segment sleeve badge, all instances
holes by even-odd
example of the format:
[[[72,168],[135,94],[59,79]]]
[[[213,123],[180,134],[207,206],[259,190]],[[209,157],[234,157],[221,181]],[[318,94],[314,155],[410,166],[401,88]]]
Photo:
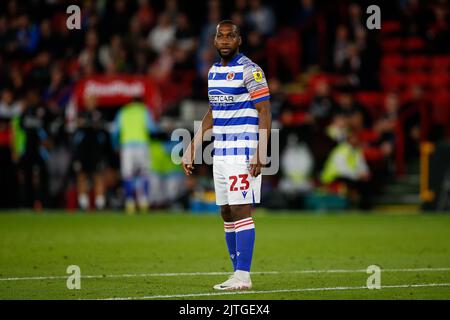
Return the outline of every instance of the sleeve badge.
[[[260,70],[257,69],[252,72],[254,80],[257,82],[261,82],[263,79],[263,74],[261,70]]]

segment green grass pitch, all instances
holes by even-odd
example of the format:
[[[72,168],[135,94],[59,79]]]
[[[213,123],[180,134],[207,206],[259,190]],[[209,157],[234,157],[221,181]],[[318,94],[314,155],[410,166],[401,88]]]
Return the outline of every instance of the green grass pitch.
[[[201,215],[155,212],[145,215],[127,216],[119,213],[71,214],[54,212],[41,214],[21,213],[0,213],[0,299],[93,299],[116,298],[177,299],[438,299],[450,299],[450,214],[423,214],[419,215],[340,213],[314,214],[297,214],[256,211],[254,217],[256,228],[256,241],[252,269],[253,289],[245,294],[223,294],[212,289],[213,285],[226,279],[226,273],[232,271],[224,239],[223,226],[219,215]],[[66,270],[69,265],[78,265],[81,270],[81,290],[69,290],[66,286],[67,275]],[[365,288],[368,275],[365,271],[369,265],[378,265],[381,269],[381,289],[370,290]]]

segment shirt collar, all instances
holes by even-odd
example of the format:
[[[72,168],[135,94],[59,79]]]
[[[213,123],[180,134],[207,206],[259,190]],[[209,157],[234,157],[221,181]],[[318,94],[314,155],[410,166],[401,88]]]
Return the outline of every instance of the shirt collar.
[[[233,66],[237,64],[237,62],[243,55],[242,53],[238,53],[227,65],[228,66]],[[220,60],[217,64],[219,66],[223,66]]]

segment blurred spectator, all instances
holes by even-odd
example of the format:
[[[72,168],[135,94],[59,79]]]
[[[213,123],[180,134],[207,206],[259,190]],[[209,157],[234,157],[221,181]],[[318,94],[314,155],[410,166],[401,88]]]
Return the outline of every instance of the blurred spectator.
[[[149,0],[138,0],[138,10],[135,16],[135,18],[137,22],[141,29],[144,33],[148,33],[151,28],[155,23],[155,18],[156,14],[155,11],[151,5],[150,6]]]
[[[246,16],[246,19],[249,26],[253,28],[257,31],[264,36],[271,36],[275,31],[275,24],[276,22],[274,13],[272,9],[268,6],[262,4],[261,0],[249,0],[249,5],[250,9]]]
[[[403,33],[406,36],[418,36],[426,23],[426,11],[422,5],[421,5],[419,0],[407,0],[403,1],[399,1],[402,12],[402,14],[400,18],[402,23]]]
[[[17,46],[19,50],[28,54],[32,54],[38,49],[40,35],[38,26],[35,24],[30,22],[28,15],[22,14],[17,21],[17,32],[16,36]],[[24,57],[30,57],[28,55]]]
[[[95,200],[95,209],[100,210],[105,208],[106,202],[105,193],[104,172],[108,165],[108,160],[110,141],[105,125],[106,125],[101,113],[97,108],[95,97],[90,96],[85,98],[85,110],[79,114],[77,121],[77,129],[73,137],[74,151],[73,162],[73,170],[76,175],[77,184],[78,202],[79,208],[83,210],[87,210],[91,208],[90,199],[91,190],[90,186],[91,184]]]
[[[311,191],[312,187],[312,181],[311,181],[314,162],[313,156],[305,143],[299,143],[297,135],[289,134],[287,141],[287,145],[281,156],[282,177],[280,181],[279,187],[284,193],[292,195],[297,195],[300,193]]]
[[[318,23],[318,17],[319,15],[315,7],[315,0],[300,0],[293,16],[293,22],[291,23],[296,29],[300,31],[300,36],[303,50],[302,59],[302,66],[316,65],[318,62],[319,54],[319,40],[322,35],[320,33]]]
[[[104,70],[112,69],[120,73],[125,71],[128,69],[126,52],[123,46],[122,39],[119,35],[112,35],[110,39],[109,45],[104,45],[100,48],[99,53],[99,61],[102,66]]]
[[[44,51],[37,54],[33,62],[32,67],[28,75],[28,80],[35,84],[35,87],[43,91],[50,82],[50,69],[51,57],[49,52]]]
[[[426,31],[426,36],[431,42],[431,52],[438,54],[446,54],[450,53],[450,45],[448,40],[450,37],[450,30],[449,13],[448,8],[442,3],[434,6],[433,11],[434,16],[432,22],[428,27]]]
[[[165,9],[164,11],[167,15],[172,24],[174,24],[177,22],[179,13],[178,2],[177,0],[165,0]]]
[[[20,176],[22,203],[25,207],[32,208],[39,211],[46,203],[48,191],[48,177],[47,166],[49,141],[48,138],[48,115],[46,110],[41,104],[39,97],[39,92],[35,89],[29,89],[27,92],[23,113],[20,119],[20,126],[25,135],[25,141],[24,152],[19,160]]]
[[[345,186],[347,195],[349,196],[351,201],[356,202],[361,209],[368,209],[369,186],[368,182],[370,177],[370,172],[361,147],[358,132],[349,130],[347,140],[342,142],[335,147],[330,154],[326,162],[320,177],[322,183],[329,185],[334,182],[342,183]]]
[[[241,32],[241,37],[242,35],[246,38],[243,39],[246,39],[249,32],[249,28],[245,20],[245,11],[241,11],[237,9],[231,13],[230,17],[233,22],[239,27]],[[248,41],[243,41],[242,45],[241,46],[243,52],[247,52],[246,48],[247,42]]]
[[[271,108],[272,118],[274,120],[279,120],[280,116],[280,114],[285,107],[287,103],[286,94],[283,90],[282,84],[281,83],[278,79],[274,78],[270,78],[268,81],[270,93],[271,93],[271,98],[270,100],[271,104]]]
[[[405,135],[405,157],[409,159],[418,157],[420,153],[420,144],[428,135],[431,110],[431,105],[424,96],[423,87],[416,85],[410,88],[410,96],[401,107],[401,112],[403,123],[403,127]]]
[[[175,62],[175,52],[176,48],[173,43],[165,48],[158,57],[151,65],[148,70],[148,75],[155,81],[162,84],[164,83],[168,83],[170,80]]]
[[[6,47],[8,43],[8,32],[9,30],[7,20],[5,16],[1,15],[0,18],[0,47],[5,48],[7,48]]]
[[[246,55],[252,59],[252,61],[259,65],[263,69],[267,68],[265,48],[265,43],[261,33],[255,30],[250,30],[246,35],[247,38],[246,45],[243,49]]]
[[[61,48],[59,42],[58,44],[58,39],[52,30],[51,24],[50,20],[46,19],[41,22],[40,27],[40,39],[38,49],[39,52],[46,51],[52,53],[57,57],[61,57],[61,54],[64,49],[65,48]]]
[[[2,195],[0,198],[0,208],[9,208],[14,207],[14,196],[16,187],[15,182],[15,174],[12,151],[12,130],[10,121],[9,117],[3,114],[2,110],[0,110],[0,168],[1,166],[0,175],[0,191]]]
[[[5,119],[10,119],[21,114],[22,110],[22,106],[20,102],[15,99],[13,91],[9,88],[4,88],[1,95],[0,106],[0,115]]]
[[[212,64],[215,60],[217,53],[216,55],[216,50],[212,49],[214,48],[208,48],[210,49],[205,48],[204,50],[200,52],[200,57],[197,69],[201,77],[207,80],[208,72]]]
[[[345,77],[344,78],[343,85],[349,88],[359,88],[361,85],[361,63],[362,63],[359,49],[355,43],[350,43],[346,48],[345,57],[340,68],[336,71]]]
[[[354,43],[357,51],[360,58],[360,64],[356,75],[359,80],[360,88],[364,90],[378,90],[379,88],[378,77],[380,54],[379,46],[377,45],[373,34],[369,35],[366,28],[362,26],[355,29],[355,39]]]
[[[129,22],[131,18],[130,9],[127,5],[127,0],[115,0],[108,2],[108,6],[111,2],[113,7],[105,12],[103,16],[103,20],[101,24],[103,28],[102,31],[102,39],[106,39],[112,34],[118,34],[123,35],[128,30]]]
[[[309,110],[309,115],[312,122],[321,127],[324,124],[328,124],[331,119],[333,113],[335,108],[335,103],[330,94],[330,88],[329,83],[325,80],[320,80],[316,83],[315,90],[315,94],[310,105]]]
[[[17,18],[19,15],[19,8],[16,0],[9,0],[7,6],[7,17],[9,20],[13,20]]]
[[[355,37],[356,32],[359,28],[364,27],[364,23],[362,15],[362,10],[360,4],[353,2],[348,7],[348,23],[349,29],[352,35],[352,37]]]
[[[101,66],[99,59],[99,43],[98,36],[95,30],[91,30],[86,33],[85,42],[85,47],[81,52],[78,57],[78,62],[82,68],[88,69],[89,68],[93,68],[93,70],[100,70]]]
[[[297,2],[299,3],[299,5],[292,17],[294,19],[293,20],[292,24],[301,28],[305,26],[316,13],[315,4],[314,5],[315,0],[301,0]]]
[[[172,44],[175,39],[175,30],[176,32],[175,26],[171,21],[169,15],[163,12],[158,18],[158,22],[156,26],[152,29],[148,36],[148,42],[152,50],[159,54],[161,54],[168,46]]]
[[[382,141],[390,144],[393,150],[395,143],[395,131],[398,119],[399,121],[400,104],[398,95],[395,93],[389,93],[385,99],[385,112],[381,115],[380,119],[376,122],[374,128],[380,136]]]
[[[211,48],[216,31],[217,24],[221,19],[221,15],[222,15],[221,11],[220,6],[211,4],[215,2],[209,2],[208,14],[207,22],[201,27],[199,39],[199,44],[198,53],[201,57],[202,52]]]
[[[131,52],[135,52],[137,50],[141,50],[146,49],[146,44],[144,35],[149,34],[144,29],[136,16],[130,20],[128,32],[124,37],[124,44]]]
[[[248,8],[248,0],[234,0],[234,11],[239,13],[242,15],[243,15],[247,12]]]
[[[332,119],[333,114],[335,110],[335,103],[330,94],[330,86],[326,80],[320,79],[316,84],[314,90],[315,90],[315,94],[312,99],[308,112],[305,119],[307,124],[309,124],[309,128],[305,128],[309,131],[307,135],[310,139],[308,143],[315,157],[315,172],[320,171],[330,151],[333,147],[335,143],[326,133],[325,128],[328,126]]]
[[[336,71],[342,69],[347,56],[348,50],[350,43],[348,29],[346,26],[341,24],[337,27],[336,32],[333,57],[334,67]]]
[[[44,92],[43,99],[54,113],[63,114],[64,109],[68,102],[72,93],[73,86],[69,81],[63,71],[61,66],[56,65],[55,64],[51,70],[50,79],[50,83]]]
[[[342,117],[346,120],[347,124],[352,121],[350,119],[352,115],[360,114],[363,120],[363,128],[368,128],[372,126],[373,122],[372,118],[368,110],[358,103],[350,92],[341,92],[338,97],[337,102],[337,107],[335,112],[335,116]]]
[[[130,22],[129,31],[123,39],[123,43],[124,49],[127,53],[127,63],[133,71],[134,73],[141,74],[145,74],[150,60],[152,58],[151,51],[147,44],[144,34],[147,34],[142,27],[137,17],[134,17]]]
[[[183,205],[183,194],[186,192],[184,183],[185,177],[181,167],[176,165],[172,162],[171,155],[172,148],[177,142],[162,142],[158,140],[152,140],[150,143],[151,165],[151,175],[150,180],[151,190],[149,198],[149,201],[152,206],[161,208],[168,207],[174,209],[180,209]]]
[[[81,27],[83,30],[96,29],[100,27],[100,18],[97,12],[97,9],[102,7],[102,5],[100,4],[95,5],[95,1],[91,1],[87,0],[85,1],[84,1],[81,9],[82,15]]]
[[[16,194],[17,187],[16,174],[16,168],[15,163],[16,157],[14,145],[14,135],[13,118],[18,117],[21,111],[21,105],[14,101],[14,97],[12,91],[6,87],[1,94],[0,107],[0,190],[0,208],[10,208],[15,207],[17,203]]]
[[[186,71],[191,69],[194,62],[194,52],[196,48],[197,42],[192,27],[186,14],[180,13],[177,17],[176,25],[175,40],[175,50],[174,54],[175,64],[174,69]]]
[[[178,50],[182,50],[188,52],[186,53],[191,53],[195,48],[196,42],[195,35],[187,15],[182,13],[177,16],[176,23],[175,39]]]
[[[112,133],[112,140],[116,150],[120,151],[121,173],[126,200],[125,201],[125,208],[128,214],[134,214],[136,209],[135,196],[140,210],[147,211],[149,204],[149,194],[150,190],[149,179],[150,161],[149,148],[150,134],[156,132],[157,128],[151,115],[146,105],[137,98],[134,101],[129,103],[120,109],[114,121],[114,127]]]

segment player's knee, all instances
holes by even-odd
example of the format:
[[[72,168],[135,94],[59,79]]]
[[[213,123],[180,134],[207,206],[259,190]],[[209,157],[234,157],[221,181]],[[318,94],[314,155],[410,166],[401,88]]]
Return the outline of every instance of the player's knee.
[[[230,206],[226,205],[222,205],[224,206],[221,206],[221,215],[224,221],[228,222],[232,221],[232,217],[231,213]]]
[[[251,213],[250,215],[251,210],[250,209],[250,205],[244,204],[246,205],[236,205],[230,206],[230,211],[233,221],[236,221],[250,217]]]

